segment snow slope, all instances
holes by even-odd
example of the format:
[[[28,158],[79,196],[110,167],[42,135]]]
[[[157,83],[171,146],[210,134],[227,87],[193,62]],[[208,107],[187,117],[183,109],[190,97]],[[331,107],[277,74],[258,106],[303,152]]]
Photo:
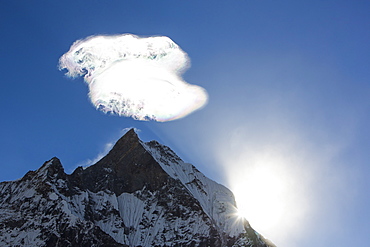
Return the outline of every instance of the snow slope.
[[[106,156],[94,165],[85,169],[77,168],[72,174],[67,175],[58,159],[54,158],[47,162],[36,171],[30,171],[20,180],[0,183],[0,246],[217,246],[226,246],[269,247],[275,246],[253,230],[245,219],[238,218],[233,193],[225,187],[207,178],[192,165],[184,162],[169,148],[154,141],[145,143],[140,140],[134,130],[130,130],[116,144]]]

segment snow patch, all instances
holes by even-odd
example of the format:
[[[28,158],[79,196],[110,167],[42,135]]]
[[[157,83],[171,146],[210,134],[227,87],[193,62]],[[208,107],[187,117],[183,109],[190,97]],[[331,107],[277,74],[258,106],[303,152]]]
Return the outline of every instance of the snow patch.
[[[56,193],[52,192],[53,193],[49,194],[49,199],[54,201],[58,199],[58,195]]]
[[[179,180],[200,203],[203,209],[216,225],[221,233],[225,233],[231,236],[238,236],[242,233],[245,233],[243,222],[238,219],[235,199],[231,191],[222,185],[221,185],[206,177],[196,169],[193,165],[184,162],[169,148],[156,142],[147,142],[149,143],[140,142],[143,146],[161,166],[163,170],[173,178]]]

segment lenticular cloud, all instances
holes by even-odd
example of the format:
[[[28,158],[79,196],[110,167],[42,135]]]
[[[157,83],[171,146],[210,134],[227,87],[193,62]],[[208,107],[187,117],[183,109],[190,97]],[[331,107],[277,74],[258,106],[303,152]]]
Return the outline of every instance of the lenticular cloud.
[[[71,77],[83,76],[89,87],[89,97],[96,108],[106,113],[111,113],[131,117],[138,120],[146,120],[167,121],[177,119],[185,116],[205,105],[208,97],[206,91],[199,86],[188,84],[182,79],[181,75],[189,66],[189,59],[186,53],[168,37],[151,37],[143,38],[128,34],[109,36],[93,36],[75,42],[67,53],[62,56],[59,61],[59,68],[68,70],[67,75]]]

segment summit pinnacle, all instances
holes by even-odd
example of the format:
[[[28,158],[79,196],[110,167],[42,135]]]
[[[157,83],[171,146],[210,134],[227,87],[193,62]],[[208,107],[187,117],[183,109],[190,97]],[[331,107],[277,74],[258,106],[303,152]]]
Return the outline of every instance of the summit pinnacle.
[[[275,246],[252,229],[247,220],[237,217],[234,196],[230,190],[206,177],[192,165],[184,162],[169,148],[154,141],[142,142],[132,128],[122,137],[117,142],[109,153],[95,164],[84,169],[80,166],[70,175],[65,173],[59,159],[53,158],[35,171],[30,171],[20,180],[0,183],[0,245],[5,246],[147,246],[208,246],[223,247],[227,246],[270,247]]]

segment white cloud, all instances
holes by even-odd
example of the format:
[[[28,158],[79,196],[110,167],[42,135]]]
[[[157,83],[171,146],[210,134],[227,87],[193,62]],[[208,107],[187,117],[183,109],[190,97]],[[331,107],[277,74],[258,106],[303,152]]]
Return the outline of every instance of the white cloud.
[[[89,97],[96,108],[106,113],[112,113],[133,118],[139,120],[146,120],[167,121],[181,118],[202,107],[207,103],[208,97],[206,91],[199,86],[188,84],[182,79],[181,74],[191,65],[186,53],[168,37],[151,37],[143,38],[129,34],[122,35],[102,36],[93,36],[75,42],[67,53],[60,58],[59,65],[60,69],[68,69],[67,75],[71,77],[83,76],[89,87]]]

